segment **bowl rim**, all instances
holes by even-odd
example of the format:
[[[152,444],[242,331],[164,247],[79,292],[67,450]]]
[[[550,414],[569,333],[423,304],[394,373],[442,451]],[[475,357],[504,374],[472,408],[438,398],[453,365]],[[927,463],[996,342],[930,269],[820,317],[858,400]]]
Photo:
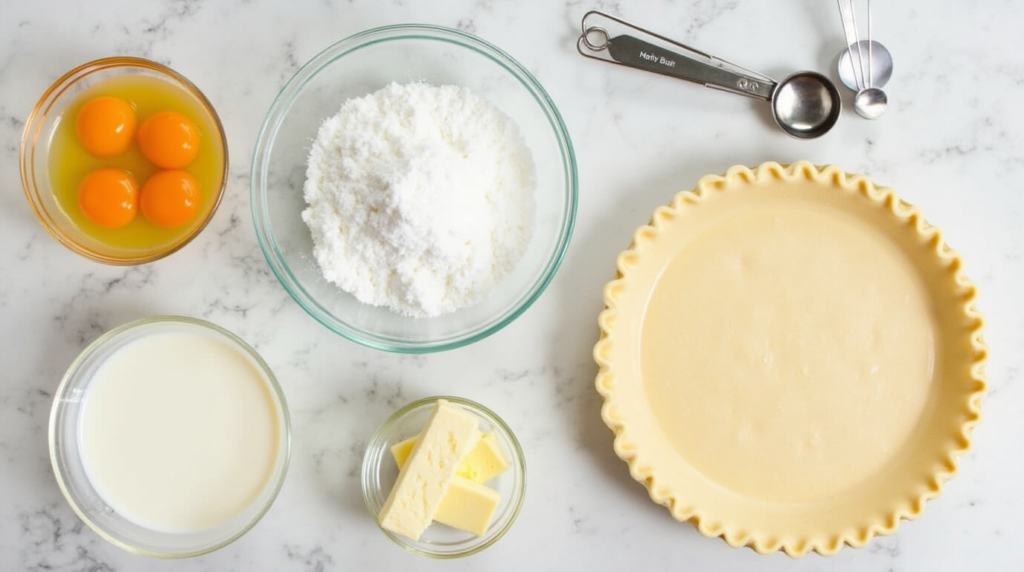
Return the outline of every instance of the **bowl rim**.
[[[365,507],[380,530],[394,542],[411,553],[441,560],[457,559],[478,553],[493,545],[509,531],[519,515],[525,500],[527,484],[527,466],[525,456],[520,443],[509,425],[493,411],[477,402],[461,397],[446,395],[436,395],[419,399],[405,405],[389,415],[374,432],[367,444],[362,463],[360,481]],[[419,548],[403,538],[381,527],[378,520],[378,514],[373,510],[370,492],[371,468],[379,468],[380,462],[374,462],[374,458],[386,457],[387,449],[378,452],[373,446],[379,442],[384,445],[383,434],[396,423],[411,413],[423,407],[431,405],[441,398],[462,407],[484,418],[507,435],[513,458],[511,460],[521,473],[521,485],[513,490],[512,513],[508,520],[491,535],[483,537],[485,540],[462,551],[450,553],[441,553]]]
[[[228,184],[229,162],[229,150],[224,127],[213,105],[198,87],[183,75],[167,66],[145,58],[125,56],[115,56],[92,60],[71,69],[51,84],[39,99],[26,120],[21,139],[19,159],[22,185],[25,196],[37,220],[54,239],[73,252],[90,260],[116,266],[139,265],[159,260],[176,252],[194,240],[206,227],[213,218],[221,203]],[[51,111],[57,99],[78,82],[96,73],[117,68],[141,68],[159,73],[175,82],[192,95],[210,116],[218,135],[222,155],[221,184],[215,195],[214,203],[204,219],[188,234],[169,249],[141,256],[113,256],[85,247],[60,231],[52,215],[37,199],[43,185],[37,182],[34,166],[36,149],[43,123]]]
[[[331,45],[304,64],[281,89],[269,109],[255,141],[250,172],[251,211],[258,243],[272,272],[294,301],[319,323],[350,341],[372,348],[389,352],[417,354],[450,350],[477,342],[499,331],[519,317],[542,295],[557,273],[565,257],[573,233],[578,205],[578,167],[572,142],[566,125],[557,107],[539,81],[514,58],[498,47],[472,34],[457,29],[428,24],[409,23],[377,27],[357,33]],[[266,189],[270,155],[278,132],[293,101],[316,75],[332,63],[358,50],[378,43],[410,39],[441,41],[473,50],[505,69],[523,85],[541,107],[558,142],[564,174],[564,191],[568,197],[568,205],[563,214],[558,242],[545,267],[539,280],[532,285],[526,296],[500,318],[468,334],[427,342],[411,342],[354,328],[322,307],[298,282],[280,252],[272,233]]]
[[[286,480],[291,459],[292,439],[291,417],[283,389],[272,370],[255,349],[234,333],[209,321],[184,316],[168,315],[157,315],[131,321],[109,330],[96,339],[83,349],[68,367],[54,394],[48,425],[48,446],[51,465],[55,478],[63,496],[74,512],[86,525],[107,542],[132,554],[163,559],[177,559],[195,557],[216,551],[238,540],[254,527],[272,507]],[[208,330],[232,343],[254,361],[265,378],[268,388],[280,403],[280,427],[284,434],[282,467],[279,475],[271,474],[268,484],[272,489],[264,505],[246,524],[226,539],[201,549],[182,553],[160,552],[139,548],[114,537],[95,521],[76,503],[63,473],[59,467],[57,422],[64,414],[63,399],[72,381],[77,375],[84,361],[96,352],[126,332],[154,324],[161,323],[185,324]]]

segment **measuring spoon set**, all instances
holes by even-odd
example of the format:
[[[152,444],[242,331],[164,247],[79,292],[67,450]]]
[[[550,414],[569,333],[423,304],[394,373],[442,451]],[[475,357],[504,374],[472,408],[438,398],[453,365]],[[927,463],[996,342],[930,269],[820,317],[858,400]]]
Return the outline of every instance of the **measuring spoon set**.
[[[838,121],[842,107],[840,94],[834,83],[824,75],[813,71],[798,71],[779,81],[637,26],[614,16],[598,11],[591,11],[584,15],[577,47],[580,54],[586,57],[688,81],[708,87],[765,101],[770,105],[773,118],[780,129],[796,139],[814,139],[827,133]],[[839,72],[844,85],[857,92],[855,108],[860,115],[872,119],[881,115],[887,102],[884,92],[880,89],[892,74],[892,62],[888,52],[870,37],[870,0],[868,4],[868,40],[862,43],[857,36],[852,0],[845,11],[842,0],[838,0],[844,29],[853,31],[853,37],[846,33],[850,45],[840,57]]]

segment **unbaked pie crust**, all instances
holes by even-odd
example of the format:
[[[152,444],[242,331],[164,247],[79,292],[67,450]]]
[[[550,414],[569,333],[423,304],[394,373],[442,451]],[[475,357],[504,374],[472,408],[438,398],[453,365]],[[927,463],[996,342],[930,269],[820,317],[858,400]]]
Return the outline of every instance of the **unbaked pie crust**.
[[[694,191],[681,192],[635,233],[632,246],[617,258],[618,277],[605,287],[600,339],[594,351],[600,369],[595,385],[605,400],[601,415],[615,434],[614,449],[657,503],[665,505],[677,520],[693,522],[701,533],[764,553],[782,550],[795,557],[812,550],[829,556],[845,543],[858,548],[875,535],[892,533],[902,518],[914,518],[955,472],[957,458],[968,449],[985,388],[983,320],[975,308],[975,286],[962,274],[960,257],[946,246],[942,234],[890,189],[877,187],[864,177],[800,161],[788,167],[766,162],[753,170],[735,166],[723,176],[704,176]]]

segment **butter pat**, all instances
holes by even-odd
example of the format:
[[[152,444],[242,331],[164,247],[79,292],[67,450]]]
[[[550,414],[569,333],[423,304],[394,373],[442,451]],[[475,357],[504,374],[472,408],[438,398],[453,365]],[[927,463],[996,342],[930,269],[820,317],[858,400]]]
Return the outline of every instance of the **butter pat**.
[[[502,450],[493,431],[484,435],[459,466],[457,474],[479,483],[484,483],[508,469],[509,463]]]
[[[498,492],[482,484],[461,476],[456,476],[451,482],[448,490],[434,518],[435,521],[479,536],[485,533],[500,502],[500,496]]]
[[[481,433],[478,443],[462,461],[457,469],[456,474],[482,484],[508,469],[509,463],[497,441],[496,436],[492,430],[485,435]],[[417,441],[419,436],[414,436],[392,446],[390,450],[397,466],[401,468],[410,454]]]
[[[476,445],[479,439],[478,421],[472,414],[444,400],[438,400],[428,421],[400,471],[395,484],[378,516],[378,520],[384,529],[417,541],[433,520],[448,491],[460,462]]]
[[[393,445],[390,450],[397,466],[401,469],[411,453],[418,439],[419,435],[417,435]]]
[[[435,521],[479,536],[485,533],[500,502],[500,493],[482,484],[508,468],[508,462],[498,443],[493,431],[483,435],[478,431],[479,438],[476,445],[461,462],[434,516]],[[420,436],[415,436],[392,446],[391,451],[398,466],[401,470],[413,450]]]

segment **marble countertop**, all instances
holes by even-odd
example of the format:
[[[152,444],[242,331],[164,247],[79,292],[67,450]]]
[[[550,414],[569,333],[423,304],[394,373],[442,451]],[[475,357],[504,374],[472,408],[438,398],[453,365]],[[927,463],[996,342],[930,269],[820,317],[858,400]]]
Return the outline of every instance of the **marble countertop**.
[[[876,4],[874,35],[891,49],[897,70],[889,86],[890,110],[877,122],[862,120],[848,108],[832,133],[811,143],[790,139],[774,128],[763,104],[579,57],[574,44],[582,14],[593,7],[607,10],[777,78],[799,69],[829,70],[843,42],[834,2],[704,0],[644,3],[459,0],[448,2],[344,2],[97,0],[90,2],[3,2],[0,6],[0,436],[0,571],[257,570],[681,569],[710,570],[1024,570],[1024,553],[1015,547],[1023,533],[1024,434],[1024,158],[1024,54],[1018,42],[1024,3],[1002,0],[984,3],[900,1]],[[651,502],[611,450],[611,435],[601,422],[591,357],[603,283],[614,273],[613,260],[654,208],[707,173],[720,173],[732,165],[803,159],[869,174],[920,207],[965,257],[967,273],[979,284],[991,355],[984,419],[959,474],[916,522],[904,522],[897,533],[831,558],[763,556],[704,537]],[[537,76],[560,108],[575,143],[581,179],[577,229],[563,268],[538,303],[505,330],[468,348],[426,356],[391,355],[346,342],[308,317],[275,280],[258,249],[249,212],[248,172],[255,135],[275,94],[302,63],[333,43],[363,29],[400,22],[425,22],[467,29],[508,51]],[[154,561],[109,546],[77,519],[58,491],[47,454],[46,429],[53,393],[64,370],[86,344],[114,325],[155,313],[204,317],[236,332],[259,350],[283,382],[294,420],[294,453],[287,481],[274,507],[250,533],[222,551],[188,561]],[[84,260],[57,244],[37,223],[24,199],[18,175],[18,147],[25,119],[42,92],[64,71],[88,60],[118,54],[153,58],[185,74],[208,94],[226,126],[232,158],[227,196],[208,229],[185,249],[162,261],[134,268],[107,267]],[[439,393],[458,394],[492,406],[515,428],[529,459],[528,495],[518,522],[502,541],[478,556],[438,563],[406,553],[381,534],[363,506],[357,474],[369,433],[394,409],[416,398]]]

